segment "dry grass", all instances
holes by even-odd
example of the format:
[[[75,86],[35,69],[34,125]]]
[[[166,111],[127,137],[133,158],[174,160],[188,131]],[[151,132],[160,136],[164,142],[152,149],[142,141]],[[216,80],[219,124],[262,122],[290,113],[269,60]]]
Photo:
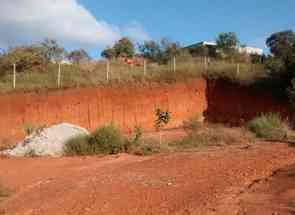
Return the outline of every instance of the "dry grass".
[[[198,128],[188,129],[187,132],[188,136],[180,141],[176,141],[169,143],[169,146],[174,148],[174,151],[180,151],[193,150],[202,148],[213,147],[211,146],[217,147],[221,147],[223,146],[234,145],[251,144],[255,142],[255,136],[250,132],[249,132],[244,128],[229,128],[222,125],[209,124],[205,125],[196,127]]]
[[[138,81],[148,80],[149,81],[158,81],[169,82],[201,77],[205,74],[214,79],[222,78],[226,78],[230,80],[237,81],[248,82],[256,79],[264,74],[264,70],[263,65],[240,64],[240,73],[237,75],[237,65],[231,63],[220,61],[216,61],[211,63],[208,70],[205,70],[204,63],[199,59],[190,58],[186,59],[178,59],[176,67],[176,73],[173,72],[171,64],[165,65],[159,65],[151,63],[147,64],[147,68],[145,76],[143,66],[132,66],[126,65],[116,62],[111,62],[110,66],[109,81],[107,82],[106,63],[102,62],[98,63],[92,62],[82,65],[62,65],[61,84],[62,88],[90,86],[95,86],[111,82]],[[54,89],[57,88],[57,77],[58,65],[49,65],[45,71],[26,71],[21,73],[17,73],[16,80],[16,90]],[[0,91],[3,92],[13,91],[12,86],[12,72],[10,71],[0,77]]]

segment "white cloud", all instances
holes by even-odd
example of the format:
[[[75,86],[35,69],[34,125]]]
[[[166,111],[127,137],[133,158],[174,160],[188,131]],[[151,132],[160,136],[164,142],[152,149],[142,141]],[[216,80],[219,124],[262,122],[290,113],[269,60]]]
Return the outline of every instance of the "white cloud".
[[[148,34],[140,23],[136,22],[132,22],[132,23],[125,26],[122,31],[123,31],[124,34],[134,40],[140,42],[146,41],[151,39]]]
[[[114,41],[118,40],[122,35],[127,35],[136,40],[140,40],[148,37],[141,25],[132,23],[125,28],[120,29],[120,27],[110,24],[102,20],[97,19],[82,5],[77,2],[77,0],[1,0],[0,11],[0,47],[5,47],[40,41],[47,37],[56,39],[62,43],[89,48],[94,47],[103,47],[107,45],[111,45]]]

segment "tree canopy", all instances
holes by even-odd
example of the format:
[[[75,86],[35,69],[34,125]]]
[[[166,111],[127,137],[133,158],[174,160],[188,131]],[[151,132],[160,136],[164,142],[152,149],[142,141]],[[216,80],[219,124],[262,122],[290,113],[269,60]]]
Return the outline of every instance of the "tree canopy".
[[[102,51],[101,56],[109,59],[114,58],[122,57],[126,57],[130,58],[134,56],[135,54],[135,47],[133,43],[129,38],[125,37],[123,37],[123,38],[116,42],[113,47],[109,47],[106,49]]]
[[[83,49],[78,49],[80,50],[75,50],[71,51],[68,55],[68,59],[75,63],[79,64],[83,62],[85,62],[91,59],[87,52]]]
[[[235,54],[237,47],[239,44],[239,40],[236,34],[237,33],[231,32],[227,32],[229,33],[220,33],[217,38],[216,40],[217,48],[222,51],[222,53],[231,57]]]

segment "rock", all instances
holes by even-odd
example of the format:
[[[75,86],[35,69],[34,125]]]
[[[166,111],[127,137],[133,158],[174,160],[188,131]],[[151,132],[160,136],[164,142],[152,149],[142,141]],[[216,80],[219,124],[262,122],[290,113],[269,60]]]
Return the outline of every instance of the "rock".
[[[4,155],[20,157],[25,156],[62,156],[63,154],[65,143],[70,139],[76,136],[83,135],[87,135],[90,133],[86,129],[70,124],[66,123],[62,123],[43,129],[43,130],[28,137],[14,148],[10,150],[7,150],[3,152]]]

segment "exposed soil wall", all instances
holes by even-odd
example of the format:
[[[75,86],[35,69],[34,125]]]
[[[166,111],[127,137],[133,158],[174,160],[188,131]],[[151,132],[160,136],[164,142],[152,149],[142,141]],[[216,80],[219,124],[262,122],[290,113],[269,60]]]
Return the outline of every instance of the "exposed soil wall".
[[[154,130],[155,114],[155,109],[158,108],[171,111],[171,120],[167,128],[174,128],[182,126],[183,122],[188,119],[197,114],[204,114],[207,120],[213,122],[226,123],[232,125],[240,125],[250,120],[261,113],[270,112],[278,112],[287,118],[289,114],[287,101],[278,101],[268,92],[253,92],[251,89],[220,81],[214,82],[207,82],[201,79],[190,81],[185,83],[163,84],[158,83],[134,84],[126,84],[92,88],[88,88],[72,89],[48,92],[14,93],[0,96],[0,146],[16,142],[24,137],[24,125],[29,123],[35,125],[50,125],[62,122],[72,123],[86,128],[92,131],[101,126],[112,122],[124,132],[131,133],[135,126],[140,126],[146,131],[150,131]]]
[[[229,124],[233,126],[242,125],[250,120],[263,113],[273,112],[281,114],[284,118],[288,118],[289,116],[288,102],[287,99],[279,99],[274,96],[268,91],[259,90],[259,91],[253,89],[245,86],[242,86],[223,81],[209,81],[207,87],[208,110],[207,110],[205,115],[207,119],[212,122],[223,123]]]
[[[171,121],[167,128],[173,128],[181,126],[184,120],[188,119],[197,113],[202,113],[207,109],[206,88],[206,81],[202,80],[195,80],[186,83],[164,84],[149,83],[147,84],[129,84],[116,85],[105,87],[90,88],[72,89],[48,92],[15,93],[15,94],[0,95],[0,145],[7,144],[20,140],[24,137],[24,125],[29,123],[35,125],[50,125],[62,122],[69,122],[86,128],[90,130],[94,130],[98,127],[112,122],[125,132],[131,132],[135,126],[140,126],[146,131],[154,130],[155,110],[158,107],[171,112]]]

